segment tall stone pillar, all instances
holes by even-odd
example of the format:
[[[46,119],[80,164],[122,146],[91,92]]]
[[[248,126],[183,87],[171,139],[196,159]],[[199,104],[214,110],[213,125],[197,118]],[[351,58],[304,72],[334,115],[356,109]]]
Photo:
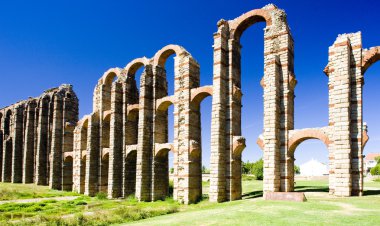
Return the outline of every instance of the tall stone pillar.
[[[265,68],[263,84],[264,88],[264,134],[264,183],[263,187],[264,193],[264,198],[266,192],[277,192],[281,190],[280,183],[280,147],[281,143],[279,139],[280,135],[280,76],[281,64],[278,56],[274,55],[265,56]]]
[[[89,117],[88,125],[87,140],[86,162],[85,177],[85,188],[84,195],[95,196],[98,191],[98,177],[99,159],[100,155],[99,130],[99,116],[95,113]]]
[[[34,175],[34,163],[35,165],[34,158],[34,151],[35,147],[34,143],[35,137],[35,118],[36,102],[32,101],[28,103],[26,114],[26,124],[24,139],[24,145],[23,166],[23,183],[33,183]]]
[[[50,169],[49,186],[51,189],[55,189],[60,190],[62,185],[62,163],[63,133],[63,101],[61,95],[55,95],[54,104],[53,116],[52,135],[52,143],[51,150]]]
[[[140,100],[139,104],[140,108],[139,113],[138,136],[137,164],[136,168],[137,172],[136,179],[136,197],[141,201],[151,201],[152,158],[153,153],[152,152],[153,148],[152,137],[153,127],[152,129],[153,121],[153,86],[152,65],[146,65],[144,71],[141,76],[140,87]]]
[[[12,172],[12,150],[13,146],[12,137],[8,137],[5,141],[4,143],[3,152],[2,177],[2,182],[11,182]]]
[[[12,159],[12,183],[21,183],[22,181],[22,171],[23,149],[23,124],[24,110],[23,106],[17,106],[16,108],[15,106],[14,117],[13,139],[13,145],[12,152],[13,150]]]
[[[211,137],[211,147],[210,170],[210,183],[209,200],[212,202],[221,202],[226,200],[226,152],[228,147],[226,145],[226,119],[228,87],[228,69],[226,65],[228,65],[228,44],[227,42],[229,34],[229,27],[227,22],[223,20],[218,22],[218,30],[214,35],[214,43],[213,47],[214,49],[213,84],[212,112]]]
[[[47,185],[48,181],[47,180],[47,162],[48,140],[48,133],[49,111],[49,97],[44,97],[39,104],[39,116],[37,132],[37,143],[36,164],[35,183],[38,185]]]
[[[121,131],[123,130],[123,85],[119,82],[115,82],[112,84],[111,95],[111,111],[110,140],[109,163],[108,188],[108,197],[113,198],[122,197],[122,187],[123,165],[123,135]]]
[[[156,144],[161,144],[168,143],[168,112],[167,108],[163,109],[158,109],[158,105],[154,104],[155,113],[154,116],[154,132],[153,137],[155,146],[154,155],[152,166],[152,200],[161,200],[168,196],[169,190],[169,172],[167,168],[169,164],[168,153],[164,153],[157,155]],[[165,68],[159,65],[155,65],[154,76],[154,98],[156,103],[158,99],[168,96],[167,85],[167,81],[166,72]]]
[[[335,189],[334,194],[338,196],[351,196],[351,184],[352,180],[351,173],[351,136],[350,132],[351,128],[350,124],[351,118],[351,103],[350,99],[351,93],[351,77],[350,73],[351,57],[351,47],[348,35],[341,35],[329,49],[329,62],[328,66],[329,82],[329,106],[330,116],[329,123],[332,129],[332,144],[328,147],[332,148],[329,151],[334,153],[334,161]]]
[[[174,106],[174,119],[175,127],[178,128],[176,133],[177,137],[176,141],[174,145],[178,160],[177,175],[176,179],[178,179],[176,199],[180,202],[187,204],[196,202],[201,198],[202,190],[200,181],[201,177],[201,172],[200,153],[191,153],[194,152],[200,152],[200,148],[196,147],[192,147],[191,134],[191,126],[194,122],[190,121],[191,117],[191,109],[190,105],[191,101],[191,89],[199,85],[199,64],[187,53],[183,53],[175,57],[175,88],[176,86],[175,94],[177,101]]]

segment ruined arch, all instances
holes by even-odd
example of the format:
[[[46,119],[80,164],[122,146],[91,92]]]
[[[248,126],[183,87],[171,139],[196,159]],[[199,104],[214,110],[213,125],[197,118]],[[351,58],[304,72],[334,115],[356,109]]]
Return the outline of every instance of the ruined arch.
[[[283,161],[286,163],[287,169],[288,174],[287,174],[289,182],[288,187],[289,191],[294,191],[294,164],[295,160],[294,155],[295,151],[299,145],[303,142],[307,140],[319,140],[325,145],[328,152],[329,160],[329,189],[331,194],[334,192],[335,184],[334,185],[335,179],[334,165],[335,163],[334,158],[334,154],[330,147],[333,143],[330,137],[330,130],[327,126],[322,128],[313,128],[298,130],[294,130],[290,132],[288,143],[289,151],[288,149],[287,158]]]
[[[135,59],[129,63],[128,63],[124,69],[124,74],[127,76],[135,76],[135,74],[139,68],[144,67],[145,67],[150,64],[150,60],[148,58],[144,57],[140,58]]]
[[[211,96],[212,96],[213,92],[213,87],[211,86],[202,86],[204,87],[195,88],[191,90],[191,102],[193,106],[200,106],[200,104],[206,97]]]
[[[266,9],[256,9],[246,13],[235,19],[231,21],[230,25],[231,35],[230,37],[238,41],[239,41],[242,34],[247,28],[258,22],[266,22],[267,26],[271,26],[272,24],[271,10],[276,9],[277,7],[273,5],[269,5]]]
[[[306,140],[313,139],[317,139],[323,142],[326,146],[328,149],[329,145],[333,142],[331,142],[327,133],[322,131],[321,129],[305,129],[303,130],[299,130],[294,133],[289,139],[289,147],[290,153],[294,153],[295,150],[299,144]]]
[[[113,81],[115,78],[115,77],[119,79],[120,78],[122,74],[121,73],[121,69],[119,68],[112,68],[108,70],[103,74],[103,75],[100,80],[102,84],[109,86],[111,86]]]
[[[156,53],[154,57],[153,58],[153,65],[155,66],[159,66],[163,68],[165,67],[166,60],[172,55],[174,54],[177,56],[184,55],[182,54],[190,55],[184,48],[178,45],[173,45],[171,44],[164,47]]]
[[[380,46],[375,46],[377,47],[373,47],[366,51],[365,51],[363,56],[362,57],[362,74],[364,74],[369,67],[375,63],[380,60]]]

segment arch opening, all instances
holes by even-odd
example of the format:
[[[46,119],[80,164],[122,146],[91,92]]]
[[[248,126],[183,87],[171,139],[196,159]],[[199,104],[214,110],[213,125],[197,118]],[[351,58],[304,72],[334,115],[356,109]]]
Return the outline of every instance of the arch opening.
[[[109,166],[109,153],[107,153],[101,158],[100,175],[99,192],[106,193],[107,193],[108,189],[108,184]]]
[[[125,162],[125,197],[132,196],[135,194],[136,186],[136,172],[137,154],[137,150],[132,150],[127,154]]]
[[[85,190],[86,173],[86,163],[87,165],[86,159],[86,155],[85,155],[81,158],[80,165],[80,193],[83,194]]]

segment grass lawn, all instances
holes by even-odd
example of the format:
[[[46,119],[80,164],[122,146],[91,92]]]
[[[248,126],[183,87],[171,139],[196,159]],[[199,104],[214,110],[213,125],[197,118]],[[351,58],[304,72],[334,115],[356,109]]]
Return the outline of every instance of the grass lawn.
[[[297,181],[296,190],[306,192],[308,201],[304,203],[277,201],[263,201],[262,196],[262,181],[248,180],[243,182],[243,200],[216,204],[210,202],[206,199],[197,204],[187,205],[181,205],[171,199],[151,203],[138,202],[132,198],[120,200],[111,200],[103,199],[101,195],[97,197],[90,197],[79,195],[75,200],[65,201],[47,200],[31,203],[8,203],[0,205],[0,225],[103,225],[127,223],[139,225],[266,225],[270,224],[279,225],[339,225],[343,224],[358,225],[380,225],[380,182],[369,182],[364,185],[374,189],[368,196],[359,197],[341,198],[329,196],[327,192],[327,181]],[[8,201],[12,196],[16,199],[40,197],[57,197],[67,195],[71,196],[75,193],[70,193],[50,190],[46,187],[15,184],[0,184],[0,195],[5,191],[8,195],[4,196]],[[206,198],[209,183],[204,181],[203,185]],[[25,196],[8,193],[12,190],[21,193],[30,194]]]
[[[55,197],[70,196],[76,196],[79,194],[72,192],[65,192],[49,189],[49,187],[47,186],[38,186],[34,184],[20,184],[4,183],[0,183],[0,201],[11,200],[22,199],[45,198]]]
[[[365,187],[375,188],[379,189],[371,192],[367,191],[368,196],[343,198],[328,196],[328,181],[296,181],[296,190],[305,192],[308,201],[303,203],[280,201],[264,201],[262,198],[262,182],[253,180],[251,181],[243,181],[243,200],[218,204],[214,204],[204,201],[198,204],[182,207],[179,213],[157,217],[136,222],[130,223],[133,225],[380,225],[380,189],[380,182],[371,182],[365,183]],[[203,183],[204,188],[207,188],[207,184]]]

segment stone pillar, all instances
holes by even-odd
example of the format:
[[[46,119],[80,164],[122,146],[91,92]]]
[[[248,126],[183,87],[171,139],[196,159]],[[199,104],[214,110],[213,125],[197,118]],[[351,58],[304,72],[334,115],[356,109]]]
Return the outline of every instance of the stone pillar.
[[[227,22],[223,20],[218,22],[218,30],[214,35],[214,43],[213,47],[214,49],[213,84],[212,113],[211,136],[211,147],[210,170],[210,183],[209,200],[212,202],[221,202],[226,200],[226,151],[228,147],[226,145],[226,118],[227,104],[228,78],[228,69],[226,66],[228,63],[228,44],[227,42],[229,34],[229,27]]]
[[[190,107],[191,97],[191,89],[199,86],[199,64],[187,53],[183,53],[175,57],[175,90],[176,102],[174,105],[174,125],[177,129],[175,133],[174,151],[177,156],[177,170],[176,174],[177,186],[175,199],[182,203],[188,204],[197,202],[201,197],[202,189],[200,185],[201,177],[200,171],[201,167],[199,153],[196,156],[192,155],[193,148],[192,147],[190,126],[194,123],[190,121],[192,112]],[[196,151],[200,152],[199,147]]]
[[[15,107],[14,117],[13,140],[13,145],[12,152],[13,150],[12,159],[12,183],[21,183],[22,181],[22,175],[23,145],[23,122],[24,110],[23,106],[19,106]]]
[[[334,194],[338,196],[351,196],[351,183],[352,179],[351,174],[351,136],[350,132],[351,106],[350,98],[351,92],[351,77],[350,73],[351,55],[351,48],[348,36],[346,35],[341,35],[329,49],[329,62],[328,66],[329,82],[329,101],[330,121],[329,123],[332,129],[332,143],[329,151],[334,153],[334,161],[335,165],[334,169],[335,181],[335,189]]]
[[[154,99],[156,100],[154,104],[155,113],[154,116],[154,135],[153,133],[154,144],[162,144],[168,142],[168,109],[157,109],[156,101],[168,95],[167,86],[166,69],[160,66],[161,65],[156,65],[154,72]],[[157,151],[155,146],[154,155],[152,167],[152,200],[162,200],[169,195],[169,173],[168,169],[169,161],[167,152],[163,153],[157,156],[158,149]]]
[[[123,129],[123,85],[119,82],[115,82],[112,84],[111,97],[111,111],[110,140],[109,163],[108,188],[108,198],[114,198],[121,197],[122,195],[123,157],[123,135],[121,132]]]
[[[62,185],[62,170],[63,164],[62,166],[63,156],[62,158],[63,150],[63,111],[63,101],[61,96],[55,94],[54,103],[53,117],[52,134],[52,140],[50,166],[49,188],[54,189],[60,190]]]
[[[228,99],[227,99],[229,108],[228,109],[226,122],[230,131],[227,131],[228,136],[226,136],[226,145],[228,143],[229,151],[226,157],[228,164],[226,175],[226,190],[227,200],[235,200],[241,198],[241,153],[238,155],[234,155],[233,144],[233,140],[235,136],[241,136],[241,110],[242,106],[241,101],[242,96],[241,87],[241,46],[239,42],[233,39],[228,39],[229,59],[229,88]]]
[[[123,132],[124,136],[123,141],[123,196],[127,197],[131,195],[135,195],[136,185],[136,168],[137,150],[136,150],[138,139],[138,120],[139,110],[128,111],[128,106],[139,103],[139,95],[138,91],[134,77],[128,76],[123,86],[124,91],[123,100],[123,125],[124,123]],[[134,145],[135,150],[127,152],[127,145]]]
[[[265,57],[265,68],[263,81],[264,91],[264,134],[264,183],[263,187],[264,193],[264,198],[266,192],[277,192],[281,190],[280,181],[280,174],[281,176],[280,167],[280,147],[281,143],[280,132],[280,76],[281,64],[278,56],[272,54]]]
[[[362,68],[362,40],[361,33],[357,32],[349,35],[350,42],[351,48],[350,65],[351,83],[350,82],[351,90],[350,98],[351,106],[350,120],[351,140],[351,160],[352,186],[351,195],[363,195],[363,131],[364,133],[363,124],[363,100],[362,102],[364,80]]]
[[[23,170],[24,171],[23,178],[23,183],[33,183],[34,175],[34,151],[35,147],[34,143],[35,137],[35,116],[36,102],[32,101],[28,103],[26,115],[27,113],[26,122],[25,134],[24,143]]]
[[[152,174],[151,176],[152,168],[152,155],[153,145],[152,141],[153,127],[152,129],[153,121],[153,86],[152,65],[146,65],[144,71],[141,76],[140,89],[140,99],[139,104],[140,108],[139,113],[138,136],[137,159],[137,164],[136,168],[137,172],[136,179],[136,197],[141,201],[151,201],[151,184]]]
[[[47,185],[48,181],[47,180],[47,162],[48,140],[48,133],[49,111],[49,97],[44,97],[39,104],[39,116],[37,132],[37,143],[36,164],[35,183],[38,185]]]
[[[95,113],[90,116],[88,121],[87,144],[86,162],[85,177],[85,188],[84,195],[95,196],[98,191],[98,177],[99,159],[100,155],[99,130],[99,116]]]
[[[12,137],[8,137],[5,141],[4,143],[3,152],[3,162],[2,167],[3,165],[2,172],[2,182],[11,182],[12,168],[12,145],[13,147]]]

